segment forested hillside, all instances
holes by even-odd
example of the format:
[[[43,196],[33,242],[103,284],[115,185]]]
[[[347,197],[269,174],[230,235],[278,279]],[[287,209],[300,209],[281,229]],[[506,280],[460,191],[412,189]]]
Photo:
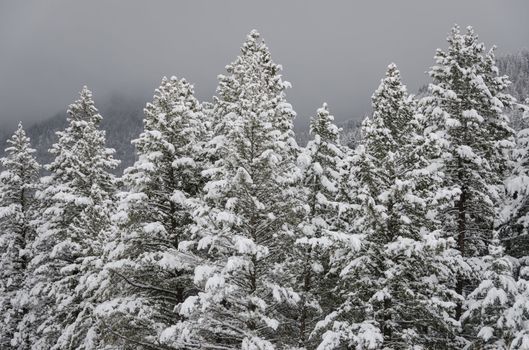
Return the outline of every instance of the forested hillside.
[[[422,349],[529,349],[529,130],[523,121],[529,117],[529,107],[520,102],[527,92],[527,52],[497,60],[471,29],[452,27],[445,47],[437,50],[429,72],[430,84],[418,97],[408,91],[397,66],[390,62],[372,96],[372,112],[361,123],[351,122],[343,133],[335,122],[331,106],[323,102],[311,118],[307,143],[296,140],[294,121],[296,114],[286,94],[291,87],[257,30],[249,32],[239,54],[220,76],[213,103],[197,100],[191,83],[181,77],[164,77],[139,120],[136,105],[116,101],[99,111],[91,91],[85,86],[69,107],[64,121],[57,117],[26,132],[21,123],[7,142],[0,175],[0,349],[35,350],[163,350],[178,349],[241,350]],[[517,74],[512,85],[505,73]]]
[[[116,157],[122,161],[121,165],[116,168],[115,172],[121,174],[124,168],[131,165],[134,161],[135,155],[134,148],[130,141],[138,136],[142,129],[143,109],[145,102],[116,95],[108,99],[100,106],[101,113],[104,117],[101,123],[102,130],[105,130],[108,141],[108,146],[116,150]],[[27,134],[31,139],[36,151],[36,157],[41,164],[47,164],[54,158],[48,151],[57,140],[56,132],[63,129],[67,124],[66,111],[57,114],[50,119],[31,125],[27,130]]]

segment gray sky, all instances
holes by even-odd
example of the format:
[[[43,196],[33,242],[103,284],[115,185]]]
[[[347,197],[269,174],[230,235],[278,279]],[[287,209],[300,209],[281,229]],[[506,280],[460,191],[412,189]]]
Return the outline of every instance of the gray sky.
[[[446,47],[445,38],[454,22],[464,27],[472,24],[486,45],[497,44],[499,53],[515,52],[529,45],[529,0],[465,0],[309,1],[305,0],[261,1],[200,1],[64,0],[30,1],[0,0],[0,126],[5,122],[42,120],[63,109],[75,99],[82,85],[87,84],[94,92],[96,102],[115,92],[141,96],[148,100],[164,75],[183,77],[194,83],[197,96],[203,100],[210,100],[215,91],[217,75],[224,72],[224,66],[235,58],[246,35],[253,28],[258,29],[271,49],[274,60],[284,66],[284,78],[293,84],[287,96],[298,113],[298,125],[304,123],[325,100],[338,120],[360,117],[369,111],[371,94],[378,84],[388,63],[394,61],[400,68],[405,82],[412,91],[427,81],[426,70],[434,63],[432,58],[437,47]]]

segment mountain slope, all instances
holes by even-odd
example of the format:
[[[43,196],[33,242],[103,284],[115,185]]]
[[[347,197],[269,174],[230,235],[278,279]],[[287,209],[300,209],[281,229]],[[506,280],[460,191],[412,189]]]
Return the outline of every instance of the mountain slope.
[[[137,99],[128,98],[120,96],[113,96],[104,103],[98,107],[103,119],[101,126],[106,132],[107,146],[116,149],[115,158],[121,160],[121,165],[114,171],[118,174],[122,174],[123,169],[131,165],[134,161],[135,155],[133,146],[130,141],[137,137],[142,130],[143,110],[144,102]],[[53,115],[55,116],[27,127],[26,131],[31,140],[32,145],[37,151],[36,155],[38,160],[41,164],[46,164],[50,162],[52,158],[48,151],[52,144],[57,141],[56,131],[61,130],[66,126],[66,111]],[[5,135],[0,135],[2,137],[0,157],[4,151],[5,140],[10,136],[3,127]]]

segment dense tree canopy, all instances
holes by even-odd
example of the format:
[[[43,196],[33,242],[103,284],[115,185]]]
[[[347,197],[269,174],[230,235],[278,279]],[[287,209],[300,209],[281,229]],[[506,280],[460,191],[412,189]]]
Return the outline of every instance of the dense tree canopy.
[[[470,26],[463,33],[456,25],[448,37],[448,49],[437,51],[430,73],[433,82],[420,98],[409,94],[396,65],[391,63],[372,97],[373,112],[362,123],[358,139],[342,146],[340,132],[326,103],[310,121],[310,139],[304,148],[296,144],[293,123],[296,114],[285,96],[289,86],[257,31],[249,32],[240,53],[221,76],[213,102],[199,102],[186,79],[164,78],[145,109],[143,131],[133,142],[138,159],[118,180],[112,173],[118,165],[100,127],[102,119],[87,88],[82,89],[79,100],[69,106],[66,125],[49,151],[52,160],[41,174],[28,138],[21,125],[9,140],[0,175],[0,349],[65,350],[167,350],[174,349],[247,350],[298,349],[529,349],[529,213],[528,129],[524,128],[529,108],[509,95],[509,78],[500,75],[492,50],[487,52]],[[512,124],[507,114],[516,115]]]

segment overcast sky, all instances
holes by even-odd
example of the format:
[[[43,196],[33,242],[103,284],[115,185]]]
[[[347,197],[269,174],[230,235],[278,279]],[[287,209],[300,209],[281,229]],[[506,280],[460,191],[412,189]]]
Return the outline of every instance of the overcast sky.
[[[270,48],[275,61],[284,67],[284,79],[293,83],[287,97],[298,113],[298,125],[305,122],[324,101],[328,103],[339,121],[362,116],[370,109],[370,96],[382,77],[388,63],[395,62],[400,68],[405,82],[412,91],[428,81],[425,72],[432,63],[436,47],[446,47],[445,37],[454,23],[464,26],[473,25],[486,45],[497,44],[499,53],[515,52],[529,45],[529,0],[494,1],[490,0],[309,1],[305,0],[249,1],[175,1],[92,0],[88,1],[59,0],[35,1],[0,0],[0,124],[21,120],[26,123],[44,119],[66,108],[84,84],[93,90],[97,102],[116,92],[150,98],[163,75],[176,75],[192,82],[199,99],[210,101],[215,92],[217,75],[224,72],[224,66],[234,60],[247,33],[254,28],[259,30]]]

